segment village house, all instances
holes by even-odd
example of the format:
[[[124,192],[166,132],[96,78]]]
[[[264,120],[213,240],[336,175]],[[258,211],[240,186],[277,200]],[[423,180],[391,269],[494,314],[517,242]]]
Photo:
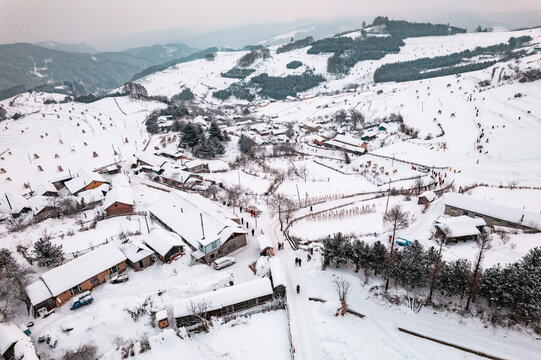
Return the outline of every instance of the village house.
[[[28,203],[32,211],[34,217],[37,221],[41,221],[48,218],[55,217],[57,209],[53,204],[47,197],[38,195],[32,197],[28,199]]]
[[[106,244],[90,252],[42,274],[39,280],[29,285],[25,289],[26,293],[31,303],[35,317],[41,308],[48,310],[61,306],[65,303],[72,297],[86,290],[91,290],[97,286],[107,281],[114,275],[124,272],[126,269],[126,257],[115,244]]]
[[[72,179],[74,176],[68,168],[68,172],[63,172],[60,174],[50,179],[49,178],[49,182],[53,184],[57,190],[64,188],[66,182]]]
[[[271,126],[267,124],[256,124],[251,127],[250,130],[255,132],[261,136],[267,136],[271,134]]]
[[[188,159],[188,156],[184,154],[181,150],[176,150],[164,149],[154,153],[154,155],[163,157],[177,161],[177,160],[184,159]]]
[[[161,157],[155,155],[149,152],[141,152],[134,153],[135,161],[135,166],[141,166],[148,167],[154,169],[159,169],[163,167],[163,166],[168,160]]]
[[[421,193],[418,198],[418,204],[420,204],[425,205],[430,203],[436,198],[436,194],[432,191],[426,191],[422,193]]]
[[[484,219],[487,225],[492,227],[497,226],[507,227],[521,229],[526,233],[536,233],[541,231],[541,214],[536,213],[500,204],[474,198],[465,195],[454,193],[448,193],[445,198],[445,214],[456,216],[464,215],[472,217],[480,217]]]
[[[442,217],[436,220],[435,224],[436,230],[436,236],[442,238],[445,244],[452,242],[458,243],[460,241],[464,241],[475,240],[482,231],[484,226],[486,226],[485,221],[481,218],[474,218],[464,215],[454,217]]]
[[[0,211],[7,214],[11,214],[11,216],[15,218],[20,216],[21,214],[30,212],[31,208],[26,199],[22,196],[18,194],[15,194],[8,192],[0,196]]]
[[[209,263],[246,245],[246,230],[241,227],[238,219],[207,199],[198,194],[173,191],[162,199],[153,204],[149,208],[150,217],[170,231],[177,233],[185,244],[190,247],[194,259]]]
[[[175,233],[166,231],[162,229],[155,229],[150,232],[144,239],[145,244],[158,254],[159,259],[164,262],[169,262],[180,256],[184,254],[183,243],[179,236]]]
[[[41,182],[41,183],[34,187],[33,190],[34,195],[38,195],[52,197],[58,196],[58,191],[56,187],[53,184],[49,182]]]
[[[367,143],[361,140],[354,138],[351,136],[338,134],[332,139],[325,142],[323,146],[329,147],[334,149],[338,149],[360,155],[365,153],[367,149]]]
[[[114,186],[112,190],[109,191],[105,197],[105,200],[103,204],[103,208],[105,209],[107,216],[112,216],[116,215],[129,214],[133,213],[134,200],[132,191],[129,187],[121,186]]]
[[[78,194],[77,198],[79,203],[84,209],[91,208],[102,203],[105,198],[105,194],[110,190],[109,184],[104,184],[96,188],[85,191]]]
[[[209,168],[208,163],[204,162],[199,159],[195,159],[197,160],[193,160],[185,162],[184,163],[182,169],[189,172],[196,173],[209,172]]]
[[[154,261],[153,257],[154,251],[145,245],[138,241],[131,241],[120,248],[122,252],[123,252],[127,259],[126,261],[128,266],[132,268],[136,271],[140,271],[144,269],[153,265]]]
[[[25,334],[19,327],[12,322],[2,322],[0,325],[0,359],[11,360],[19,359],[30,360],[38,360],[35,349],[30,337]]]
[[[260,255],[263,256],[275,256],[273,244],[272,243],[268,237],[261,235],[261,236],[257,237],[258,244],[260,249]]]
[[[322,126],[313,122],[303,122],[300,128],[308,132],[316,132],[323,128],[322,127]]]
[[[76,195],[82,192],[89,190],[94,189],[104,184],[110,183],[99,174],[94,172],[87,172],[86,170],[80,169],[77,173],[75,177],[68,181],[64,185],[72,195]]]
[[[218,289],[214,291],[183,299],[176,301],[173,305],[173,313],[178,327],[188,327],[197,328],[200,320],[193,312],[191,308],[191,304],[197,304],[203,301],[209,304],[205,318],[210,319],[211,317],[228,315],[261,305],[273,299],[273,290],[269,278],[264,277],[259,279],[240,284]]]

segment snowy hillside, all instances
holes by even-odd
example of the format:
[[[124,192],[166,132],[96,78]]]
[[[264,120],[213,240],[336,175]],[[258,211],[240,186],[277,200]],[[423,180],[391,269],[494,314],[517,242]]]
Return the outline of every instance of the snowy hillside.
[[[252,101],[229,98],[223,102],[212,95],[242,80],[221,75],[234,68],[249,51],[219,51],[215,56],[176,65],[137,80],[154,99],[138,94],[102,98],[92,103],[64,102],[64,95],[33,92],[0,101],[9,119],[0,122],[0,257],[7,264],[11,258],[21,266],[18,297],[30,296],[28,305],[10,294],[16,282],[0,271],[0,305],[7,304],[0,320],[30,325],[30,338],[41,357],[58,359],[83,345],[92,346],[94,357],[105,360],[174,358],[181,356],[191,359],[478,359],[476,352],[492,358],[530,360],[541,354],[538,329],[541,319],[535,305],[541,295],[535,264],[541,245],[541,133],[541,80],[531,81],[541,69],[541,28],[514,32],[469,33],[446,36],[406,38],[398,53],[356,63],[343,76],[327,73],[328,54],[307,54],[308,47],[277,54],[277,46],[270,46],[270,57],[261,56],[244,69],[253,69],[244,82],[266,73],[272,78],[311,73],[325,78],[316,86],[284,100],[257,97]],[[374,71],[384,64],[441,56],[507,42],[511,37],[532,36],[520,57],[499,62],[482,70],[415,81],[374,83]],[[106,245],[119,248],[128,260],[52,293],[43,274],[56,267],[74,263]],[[472,204],[487,204],[461,216],[450,201],[459,193]],[[93,302],[70,310],[82,290],[91,290]],[[403,212],[403,226],[392,228],[388,216],[395,208]],[[196,98],[172,104],[168,99],[189,88]],[[364,29],[371,39],[388,38],[383,26]],[[340,300],[336,288],[340,282],[349,284],[349,297]],[[42,242],[63,253],[63,258],[40,252]],[[364,36],[359,29],[338,35],[353,40]],[[450,266],[465,270],[445,282]],[[225,258],[233,265],[223,269],[213,260]],[[491,288],[492,281],[505,283],[505,290]],[[441,224],[464,221],[452,229]],[[298,32],[273,39],[304,36]],[[294,60],[303,64],[296,68],[288,67]],[[151,233],[164,235],[153,243]],[[76,205],[66,209],[66,198]],[[482,238],[491,243],[481,248]]]

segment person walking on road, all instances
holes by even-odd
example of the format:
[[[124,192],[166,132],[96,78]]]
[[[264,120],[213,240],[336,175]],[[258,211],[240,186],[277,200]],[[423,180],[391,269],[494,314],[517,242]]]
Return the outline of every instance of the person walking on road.
[[[298,258],[298,263],[300,268],[302,264],[302,259],[300,258]]]
[[[296,288],[297,295],[298,294],[300,293],[300,285],[297,285]]]

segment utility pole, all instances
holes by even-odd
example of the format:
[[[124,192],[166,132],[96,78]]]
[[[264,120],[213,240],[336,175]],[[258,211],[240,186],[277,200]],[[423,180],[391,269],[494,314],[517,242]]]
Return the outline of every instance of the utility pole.
[[[299,191],[298,184],[296,184],[297,196],[298,194],[299,207],[303,206],[301,204],[300,195]]]
[[[392,180],[389,181],[388,195],[386,203],[385,215],[387,213],[389,201],[390,196],[390,192]]]

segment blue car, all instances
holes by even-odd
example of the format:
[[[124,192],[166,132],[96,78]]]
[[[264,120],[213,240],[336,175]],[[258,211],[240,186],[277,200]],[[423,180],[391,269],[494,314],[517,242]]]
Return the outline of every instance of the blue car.
[[[72,303],[71,310],[74,310],[86,305],[87,305],[93,302],[93,298],[90,292],[91,291],[85,291],[81,293],[76,297],[75,297]]]
[[[406,239],[402,238],[399,237],[396,241],[397,244],[403,246],[409,246],[413,243],[412,242]]]

